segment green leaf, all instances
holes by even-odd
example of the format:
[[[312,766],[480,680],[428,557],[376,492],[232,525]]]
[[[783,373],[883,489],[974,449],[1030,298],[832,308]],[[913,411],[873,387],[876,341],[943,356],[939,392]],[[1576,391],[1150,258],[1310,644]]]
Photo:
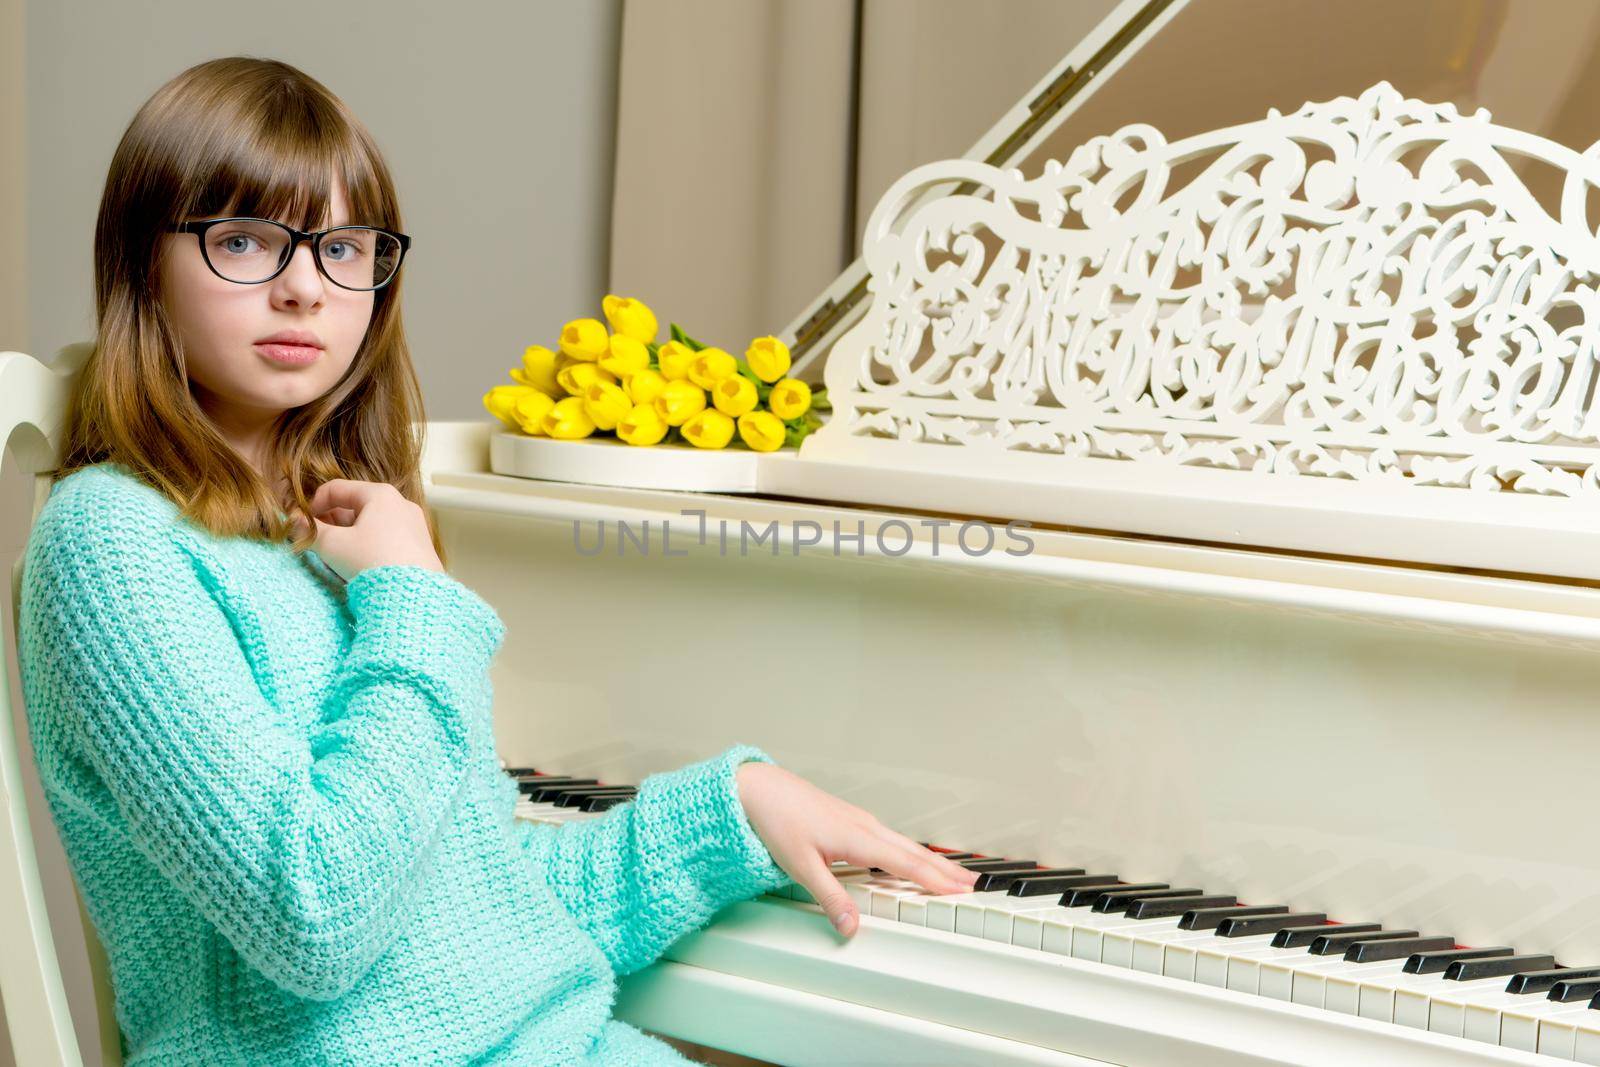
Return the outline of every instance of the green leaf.
[[[707,346],[697,341],[688,335],[675,323],[671,323],[671,329],[672,337],[696,352],[704,350]]]
[[[822,411],[832,411],[831,400],[827,397],[826,387],[813,390],[811,408]]]

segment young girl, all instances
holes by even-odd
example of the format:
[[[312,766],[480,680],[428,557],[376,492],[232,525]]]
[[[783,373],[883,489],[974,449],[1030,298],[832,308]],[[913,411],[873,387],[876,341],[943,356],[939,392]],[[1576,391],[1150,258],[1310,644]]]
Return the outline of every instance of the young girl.
[[[323,85],[280,62],[234,57],[196,65],[156,92],[130,123],[110,166],[95,237],[98,337],[68,411],[63,462],[27,547],[19,629],[25,699],[44,792],[109,964],[128,1064],[651,1064],[687,1062],[667,1045],[608,1017],[618,977],[642,968],[724,906],[796,880],[848,937],[857,915],[827,865],[839,859],[885,868],[941,893],[968,889],[975,877],[740,744],[707,761],[644,779],[635,799],[594,820],[555,828],[514,819],[516,788],[493,751],[489,668],[505,630],[490,604],[449,576],[418,479],[420,398],[401,327],[399,278],[408,246],[389,173],[369,133]]]

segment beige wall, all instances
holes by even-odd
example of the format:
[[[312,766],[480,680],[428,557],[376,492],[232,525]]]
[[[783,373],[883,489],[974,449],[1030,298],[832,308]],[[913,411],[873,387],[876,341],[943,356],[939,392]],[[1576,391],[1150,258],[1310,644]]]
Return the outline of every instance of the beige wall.
[[[341,95],[370,127],[391,164],[415,247],[407,268],[407,322],[430,419],[482,416],[481,393],[505,377],[527,343],[552,337],[566,319],[597,310],[606,272],[620,0],[438,3],[421,0],[287,0],[272,6],[174,0],[157,5],[94,0],[0,0],[0,350],[17,349],[49,359],[61,346],[93,335],[92,238],[95,212],[112,150],[138,105],[161,83],[187,66],[213,56],[241,53],[280,58],[300,66]],[[56,929],[75,933],[76,914],[64,860],[29,765],[28,801]],[[0,586],[8,587],[10,563],[22,549],[30,496],[14,462],[0,466]],[[100,1063],[82,942],[66,932],[58,945],[86,1064]],[[1,598],[14,707],[20,711],[8,594]],[[0,1028],[0,1067],[11,1065],[10,1039]]]

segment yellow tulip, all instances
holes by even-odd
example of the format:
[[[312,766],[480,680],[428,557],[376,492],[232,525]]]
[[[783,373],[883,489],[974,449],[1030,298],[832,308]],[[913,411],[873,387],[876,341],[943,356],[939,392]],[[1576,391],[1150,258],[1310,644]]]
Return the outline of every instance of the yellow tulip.
[[[647,368],[633,372],[622,379],[622,386],[635,404],[649,404],[662,392],[667,384],[667,380],[655,369]]]
[[[599,366],[621,379],[634,372],[648,367],[650,357],[649,352],[644,343],[622,334],[616,334],[610,338],[609,354],[598,361]]]
[[[594,363],[574,362],[558,372],[557,379],[562,388],[570,395],[581,397],[590,385],[597,381],[616,382],[616,377]]]
[[[686,345],[676,341],[669,341],[659,347],[658,354],[658,363],[661,375],[669,381],[688,378],[688,370],[697,353]]]
[[[632,445],[644,446],[657,444],[665,436],[670,427],[651,403],[638,403],[616,423],[616,434],[618,438]]]
[[[518,428],[514,412],[514,406],[517,401],[531,393],[539,391],[527,385],[496,385],[484,394],[482,400],[485,409],[512,429]]]
[[[584,394],[585,412],[599,430],[613,430],[620,418],[632,409],[633,403],[621,387],[613,382],[597,381],[588,386]]]
[[[701,410],[682,424],[683,437],[699,448],[718,449],[725,447],[732,438],[735,428],[735,424],[733,418],[713,408]]]
[[[587,437],[597,428],[584,409],[585,400],[581,397],[571,396],[555,403],[543,419],[542,427],[548,436],[559,439],[577,439]]]
[[[756,386],[746,377],[737,373],[718,382],[712,392],[712,400],[716,409],[732,417],[736,418],[753,409],[759,400]]]
[[[582,318],[570,321],[563,327],[560,343],[561,351],[573,359],[589,362],[596,361],[609,353],[609,338],[604,324],[594,318]]]
[[[768,336],[754,340],[746,351],[746,360],[754,374],[764,382],[775,382],[787,373],[791,365],[789,348],[776,337]]]
[[[678,426],[706,407],[706,392],[689,381],[680,379],[668,382],[664,389],[654,400],[655,408],[669,426]]]
[[[690,363],[688,369],[688,378],[697,385],[708,390],[714,389],[716,384],[737,372],[737,364],[733,357],[725,351],[714,347],[709,347],[700,351]]]
[[[767,411],[752,411],[739,417],[738,428],[741,438],[752,450],[764,452],[777,450],[783,445],[786,429],[782,421],[775,415]]]
[[[644,344],[653,343],[658,331],[658,321],[652,310],[641,301],[608,294],[602,301],[603,313],[615,333],[627,336]]]
[[[798,418],[808,410],[811,404],[811,389],[806,383],[797,379],[785,378],[774,384],[768,398],[768,406],[773,413],[785,420]]]
[[[528,395],[516,401],[513,411],[520,427],[525,433],[536,436],[543,433],[543,420],[556,403],[554,399],[540,391],[531,391]]]
[[[539,345],[530,345],[525,350],[522,358],[523,368],[511,370],[512,377],[526,385],[536,388],[554,398],[559,399],[564,394],[555,377],[561,365],[561,357],[549,348]]]

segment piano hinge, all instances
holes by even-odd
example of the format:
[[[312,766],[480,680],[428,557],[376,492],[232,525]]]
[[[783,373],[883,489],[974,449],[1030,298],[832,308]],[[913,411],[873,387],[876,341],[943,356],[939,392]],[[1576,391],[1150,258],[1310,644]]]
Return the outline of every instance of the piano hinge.
[[[1030,114],[984,161],[990,165],[1003,166],[1055,114],[1175,1],[1173,0],[1151,0],[1079,69],[1068,67],[1042,92],[1029,103]]]
[[[867,281],[864,276],[848,293],[838,300],[829,300],[820,307],[797,329],[795,343],[791,350],[791,358],[797,358],[806,352],[865,297],[867,290]]]

